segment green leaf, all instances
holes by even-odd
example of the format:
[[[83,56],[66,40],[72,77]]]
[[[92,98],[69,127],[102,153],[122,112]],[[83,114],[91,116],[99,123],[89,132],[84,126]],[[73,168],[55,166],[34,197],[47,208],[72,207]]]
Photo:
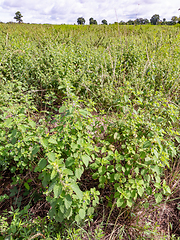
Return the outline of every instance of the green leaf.
[[[176,135],[175,139],[176,139],[179,144],[180,142],[180,137],[177,137]]]
[[[59,208],[62,213],[64,214],[65,210],[65,207],[62,203]]]
[[[161,179],[160,176],[156,176],[155,178],[157,183],[161,183]]]
[[[73,157],[68,157],[65,162],[66,167],[68,167],[74,164],[74,160],[75,161]]]
[[[16,143],[17,139],[18,138],[13,137],[11,141],[12,144],[14,145]]]
[[[156,203],[160,203],[161,202],[163,197],[161,193],[156,193],[155,196]]]
[[[120,164],[116,164],[116,166],[115,167],[118,172],[121,172],[122,168],[122,165]]]
[[[158,155],[159,156],[157,151],[154,149],[154,153],[157,159],[158,159]]]
[[[48,192],[50,192],[55,188],[53,187],[57,184],[54,182],[52,182],[49,187],[48,190]]]
[[[89,162],[91,162],[91,158],[86,154],[84,155],[82,155],[82,160],[86,167],[88,167]]]
[[[34,121],[30,120],[29,119],[29,124],[32,128],[36,128],[36,123]]]
[[[65,212],[64,216],[68,219],[70,218],[71,215],[72,217],[72,208],[68,208]]]
[[[18,128],[23,132],[27,131],[26,130],[26,125],[19,125]]]
[[[114,139],[116,140],[118,136],[118,133],[116,131],[114,134]]]
[[[106,167],[104,166],[100,166],[98,169],[98,171],[100,175],[104,175],[106,172]]]
[[[80,209],[79,211],[79,215],[82,220],[83,218],[84,220],[85,216],[86,213],[84,209]]]
[[[143,148],[147,148],[151,146],[153,144],[149,141],[146,141],[143,146]]]
[[[17,129],[14,129],[11,134],[11,137],[15,137],[17,132]]]
[[[55,160],[55,153],[51,152],[47,154],[48,158],[48,160],[54,162]]]
[[[146,157],[146,153],[145,152],[141,152],[140,154],[140,158],[143,159]]]
[[[40,150],[39,146],[36,145],[33,149],[32,152],[32,156],[33,156]]]
[[[76,178],[80,180],[81,176],[82,176],[84,169],[80,168],[76,168],[75,171],[75,176],[78,177]]]
[[[15,225],[11,225],[11,229],[10,227],[12,233],[15,234],[17,230],[16,226]]]
[[[39,163],[38,164],[38,165],[40,172],[43,168],[44,170],[44,168],[47,164],[47,160],[45,159],[41,159]]]
[[[166,193],[167,193],[171,194],[171,190],[169,186],[166,185],[165,187],[163,186],[164,189]]]
[[[100,176],[99,178],[99,182],[102,184],[103,183],[105,183],[106,179],[104,176]]]
[[[25,181],[24,185],[27,190],[31,189],[30,188],[29,184],[26,182]]]
[[[72,199],[70,195],[69,194],[65,196],[64,200],[65,206],[67,209],[71,206],[72,202]]]
[[[94,208],[93,207],[89,207],[87,213],[87,215],[92,215],[94,212]]]
[[[57,198],[59,198],[60,194],[61,196],[62,190],[62,186],[60,184],[56,184],[53,189],[54,193],[54,197]]]
[[[118,181],[119,179],[120,181],[121,175],[120,173],[116,173],[114,176],[114,179]]]
[[[149,204],[150,203],[146,202],[143,204],[144,208],[148,209],[149,208]]]
[[[139,173],[139,167],[136,167],[134,170],[134,171],[136,174],[137,176]]]
[[[75,217],[75,221],[78,223],[82,220],[81,219],[78,213]]]
[[[138,193],[140,196],[141,198],[144,192],[144,187],[140,186],[137,186]]]
[[[79,113],[85,117],[86,117],[91,114],[87,111],[82,109],[79,109]]]
[[[83,193],[80,189],[78,185],[75,183],[71,183],[70,185],[72,190],[74,191],[79,199],[82,199],[83,197]]]
[[[133,203],[132,199],[128,199],[127,202],[127,206],[132,207]]]
[[[160,118],[157,119],[157,123],[163,122],[164,120],[164,119],[160,117]]]
[[[75,152],[75,150],[79,148],[78,145],[79,144],[72,143],[71,146],[73,152]]]
[[[27,182],[28,183],[32,182],[33,180],[32,179],[28,179]]]
[[[57,171],[54,169],[53,168],[51,175],[51,180],[55,178],[57,174]]]
[[[154,187],[157,189],[161,189],[161,184],[156,182],[155,184],[154,182]]]
[[[66,109],[66,107],[65,106],[61,106],[59,110],[59,113],[64,113]]]
[[[73,171],[67,168],[66,167],[63,171],[64,174],[69,175],[74,175]]]
[[[44,148],[48,148],[48,140],[46,138],[42,138],[44,139],[41,139],[41,143]]]
[[[57,141],[53,138],[51,137],[48,141],[48,142],[53,144],[57,144]]]
[[[124,203],[124,200],[119,198],[117,201],[117,207],[121,207]]]
[[[146,193],[149,195],[153,194],[152,193],[152,188],[151,187],[147,187],[146,189]]]

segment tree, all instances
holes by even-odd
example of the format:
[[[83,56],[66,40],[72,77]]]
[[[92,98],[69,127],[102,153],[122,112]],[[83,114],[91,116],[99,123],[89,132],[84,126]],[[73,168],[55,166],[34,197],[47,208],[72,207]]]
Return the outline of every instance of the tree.
[[[15,18],[18,23],[22,23],[23,22],[22,17],[23,17],[20,11],[17,11],[15,14],[14,20]]]
[[[83,17],[79,17],[77,20],[78,25],[84,25],[85,23],[85,19]]]
[[[163,24],[166,24],[166,18],[163,18]]]
[[[171,21],[174,23],[172,24],[176,24],[178,21],[178,17],[177,16],[173,16],[171,19]]]
[[[136,18],[138,19],[134,20],[134,24],[137,25],[144,25],[149,23],[149,20],[146,18]]]
[[[134,21],[132,20],[128,20],[127,23],[127,25],[134,25]]]
[[[107,23],[108,25],[107,20],[103,19],[102,22],[102,24],[107,25]]]
[[[151,18],[150,21],[152,25],[157,25],[160,20],[160,16],[158,14],[154,14]]]
[[[126,24],[122,19],[119,23],[121,25],[126,25]],[[117,22],[114,23],[118,24]]]
[[[146,17],[144,20],[144,24],[149,24],[149,21]]]
[[[89,20],[89,24],[92,25],[93,24],[97,25],[97,21],[95,19],[91,18]]]

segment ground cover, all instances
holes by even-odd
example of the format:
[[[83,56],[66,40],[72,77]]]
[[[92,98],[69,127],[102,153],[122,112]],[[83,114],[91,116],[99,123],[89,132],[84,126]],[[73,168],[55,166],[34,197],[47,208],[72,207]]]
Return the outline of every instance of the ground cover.
[[[0,162],[1,176],[0,205],[1,239],[154,239],[179,239],[179,187],[180,123],[179,119],[180,93],[180,71],[179,58],[180,26],[121,26],[117,25],[101,26],[85,26],[13,24],[0,24],[0,92]]]

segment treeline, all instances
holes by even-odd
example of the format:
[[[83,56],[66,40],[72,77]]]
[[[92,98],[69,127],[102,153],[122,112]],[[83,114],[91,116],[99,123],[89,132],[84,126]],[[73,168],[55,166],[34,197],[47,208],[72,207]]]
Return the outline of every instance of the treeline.
[[[150,20],[146,18],[138,18],[134,20],[129,20],[126,22],[122,20],[119,23],[121,25],[143,25],[147,24],[158,25],[174,25],[178,23],[180,24],[180,17],[174,16],[172,17],[170,21],[167,21],[166,18],[160,19],[160,15],[158,14],[154,14],[150,19]],[[79,17],[77,20],[78,25],[84,25],[85,23],[85,19],[83,17]],[[89,20],[89,24],[91,25],[93,24],[97,25],[98,24],[96,20],[91,17]],[[107,25],[108,24],[107,20],[103,19],[101,22],[101,24]],[[114,24],[119,24],[117,23],[119,22],[114,22]]]
[[[160,15],[158,14],[154,14],[150,19],[150,20],[146,18],[138,18],[134,20],[131,20],[131,19],[126,22],[122,20],[118,23],[119,22],[114,22],[114,24],[127,25],[143,25],[147,24],[158,25],[174,25],[178,23],[180,24],[180,15],[179,17],[175,16],[172,17],[170,21],[167,21],[166,18],[160,19]],[[17,23],[23,23],[22,17],[23,17],[20,11],[16,11],[14,19],[15,19]],[[79,17],[77,20],[77,24],[80,25],[84,25],[86,21],[85,20],[83,17]],[[89,25],[98,25],[97,20],[91,17],[89,20]],[[106,19],[103,19],[101,22],[101,24],[108,25],[108,23]],[[15,23],[13,22],[6,22],[9,23]],[[0,22],[0,23],[4,23],[2,22]]]

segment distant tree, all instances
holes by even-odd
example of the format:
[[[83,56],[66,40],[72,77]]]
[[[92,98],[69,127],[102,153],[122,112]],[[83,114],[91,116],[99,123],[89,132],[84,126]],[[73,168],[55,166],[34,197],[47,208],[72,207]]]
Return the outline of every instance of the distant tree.
[[[150,21],[152,25],[157,25],[160,20],[160,16],[158,14],[154,14],[151,18]]]
[[[146,17],[144,20],[144,24],[149,24],[149,21]]]
[[[95,19],[91,18],[89,20],[89,24],[92,25],[94,24],[97,25],[97,21]]]
[[[127,25],[134,25],[134,21],[132,20],[128,20]]]
[[[79,17],[77,20],[78,25],[84,25],[85,23],[85,19],[83,17]]]
[[[102,24],[107,25],[107,23],[108,25],[107,20],[103,19],[102,22]]]
[[[22,17],[23,17],[21,13],[19,12],[21,11],[17,11],[15,14],[14,20],[15,18],[18,23],[22,23],[23,22]]]
[[[92,25],[94,23],[94,19],[92,18],[89,19],[89,24]]]
[[[8,21],[10,22],[7,22],[7,24],[16,24],[12,21]]]
[[[144,25],[149,23],[149,20],[145,18],[146,19],[142,18],[138,18],[134,21],[135,25]]]
[[[179,20],[177,16],[173,16],[171,19],[171,21],[174,23],[172,24],[176,24],[178,21]]]
[[[126,23],[122,20],[118,23],[121,25],[126,25]],[[117,24],[117,22],[114,23]]]
[[[166,21],[166,25],[173,25],[174,24],[173,21]]]
[[[166,18],[163,18],[163,23],[167,22],[166,21]]]
[[[136,25],[140,25],[144,24],[143,18],[138,18],[135,20],[136,24]]]

